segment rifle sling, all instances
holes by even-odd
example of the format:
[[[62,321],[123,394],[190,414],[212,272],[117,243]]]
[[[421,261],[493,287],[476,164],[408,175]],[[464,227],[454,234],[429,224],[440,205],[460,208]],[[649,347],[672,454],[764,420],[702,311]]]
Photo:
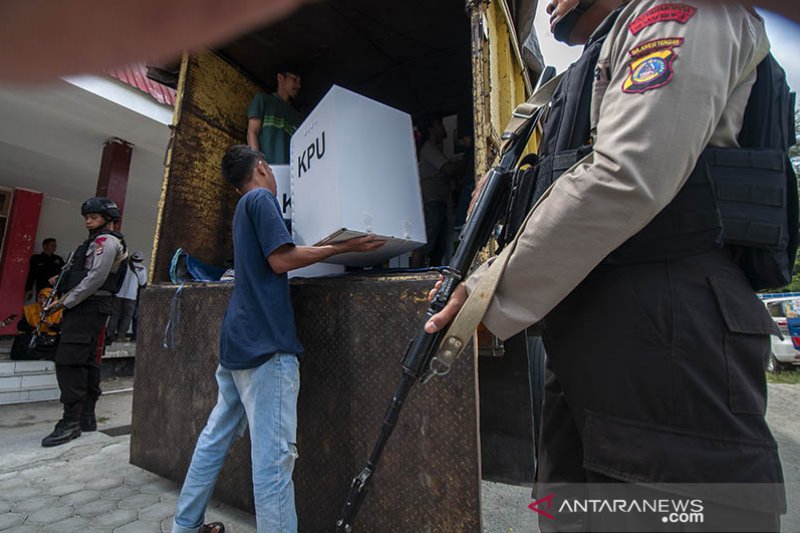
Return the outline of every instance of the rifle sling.
[[[539,109],[544,108],[548,106],[554,94],[557,87],[564,75],[562,72],[543,85],[525,102],[516,107],[501,137],[504,142],[499,153],[504,153],[510,144],[525,128],[536,116]]]

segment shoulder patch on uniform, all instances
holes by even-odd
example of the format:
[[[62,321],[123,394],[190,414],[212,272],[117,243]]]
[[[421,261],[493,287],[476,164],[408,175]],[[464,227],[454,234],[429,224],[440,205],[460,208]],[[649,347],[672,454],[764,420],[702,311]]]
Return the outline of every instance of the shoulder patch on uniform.
[[[685,41],[685,39],[680,37],[676,37],[674,38],[662,38],[648,41],[631,49],[629,53],[633,58],[637,58],[659,50],[670,49],[681,46]]]
[[[632,58],[629,68],[629,73],[622,86],[623,92],[631,94],[639,94],[668,85],[674,76],[673,63],[678,57],[674,49],[685,43],[682,37],[656,39],[640,44],[629,51]]]
[[[97,237],[94,242],[95,246],[95,254],[99,256],[103,253],[104,249],[104,243],[106,242],[107,238],[102,236],[101,237]]]
[[[657,23],[674,21],[683,24],[689,21],[695,14],[697,9],[689,5],[681,3],[671,3],[669,4],[663,4],[652,8],[636,18],[628,27],[630,32],[634,35],[638,35],[644,29]]]

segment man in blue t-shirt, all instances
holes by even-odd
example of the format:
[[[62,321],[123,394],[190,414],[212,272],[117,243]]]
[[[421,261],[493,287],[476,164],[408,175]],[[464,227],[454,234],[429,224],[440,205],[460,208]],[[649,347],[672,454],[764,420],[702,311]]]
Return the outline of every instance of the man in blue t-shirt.
[[[310,265],[340,253],[374,251],[385,243],[369,235],[326,246],[295,246],[283,220],[280,207],[275,198],[276,184],[272,171],[259,151],[242,144],[229,148],[222,160],[222,174],[241,194],[233,219],[233,237],[236,280],[233,295],[223,321],[220,345],[220,363],[216,375],[219,391],[218,400],[198,441],[178,502],[172,532],[177,533],[190,532],[221,533],[224,529],[221,523],[203,524],[205,511],[218,475],[233,439],[250,426],[254,495],[258,532],[297,532],[292,473],[296,456],[296,407],[299,388],[298,355],[304,351],[296,333],[287,275],[288,271]]]

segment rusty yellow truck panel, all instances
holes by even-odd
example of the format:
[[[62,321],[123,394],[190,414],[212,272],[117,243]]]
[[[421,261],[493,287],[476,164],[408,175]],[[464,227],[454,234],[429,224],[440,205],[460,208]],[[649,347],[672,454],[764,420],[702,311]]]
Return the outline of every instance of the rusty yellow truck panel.
[[[264,90],[212,51],[194,55],[185,55],[183,61],[159,210],[153,258],[153,282],[166,282],[172,255],[179,246],[206,263],[222,265],[232,257],[231,238],[231,220],[237,197],[235,191],[222,180],[219,169],[222,155],[229,145],[246,142],[247,108],[254,94]]]

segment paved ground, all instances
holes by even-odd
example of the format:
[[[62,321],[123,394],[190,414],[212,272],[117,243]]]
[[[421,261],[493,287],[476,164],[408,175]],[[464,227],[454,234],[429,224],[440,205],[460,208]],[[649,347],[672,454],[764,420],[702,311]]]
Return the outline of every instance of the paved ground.
[[[800,385],[790,385],[774,384],[769,386],[769,392],[768,421],[778,443],[784,472],[784,476],[787,488],[787,498],[789,509],[782,521],[782,530],[786,533],[800,533]]]
[[[60,405],[52,402],[2,407],[0,412],[0,529],[3,533],[99,531],[119,533],[134,532],[139,533],[169,531],[178,490],[174,484],[129,464],[129,439],[128,435],[112,436],[99,432],[86,435],[64,446],[46,449],[39,447],[40,439],[50,431],[60,415]],[[789,484],[790,511],[783,521],[783,532],[800,533],[800,462],[800,385],[770,385],[771,398],[768,418],[780,445],[786,479]],[[530,488],[483,482],[482,505],[485,533],[538,532],[535,516],[527,507],[530,501]],[[104,396],[98,406],[98,417],[101,431],[124,427],[130,423],[131,391]],[[254,516],[214,502],[207,516],[207,520],[222,520],[232,533],[255,532]],[[105,390],[130,388],[130,380],[122,379],[104,383]]]
[[[66,532],[86,531],[90,532],[141,533],[170,531],[178,490],[175,484],[129,464],[129,435],[109,436],[100,431],[129,426],[132,392],[105,395],[98,404],[99,432],[86,434],[62,447],[40,448],[41,438],[50,432],[60,416],[60,404],[52,402],[1,407],[0,413],[0,529],[3,533]],[[228,531],[236,533],[255,533],[254,516],[214,502],[206,519],[223,521]],[[104,390],[130,388],[130,378],[104,382]]]

